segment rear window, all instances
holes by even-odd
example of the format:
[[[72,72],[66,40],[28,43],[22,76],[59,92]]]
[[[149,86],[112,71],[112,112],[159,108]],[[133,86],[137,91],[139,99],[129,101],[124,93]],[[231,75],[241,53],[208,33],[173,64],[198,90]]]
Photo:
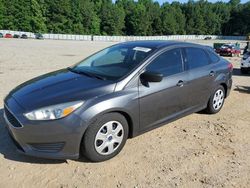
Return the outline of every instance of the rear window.
[[[215,52],[208,51],[209,56],[211,61],[211,63],[217,63],[220,59],[217,54],[213,53]]]
[[[188,70],[197,68],[205,66],[209,64],[209,61],[208,56],[204,50],[199,48],[189,47],[191,48],[185,48],[186,56],[185,63],[186,61],[186,67]]]

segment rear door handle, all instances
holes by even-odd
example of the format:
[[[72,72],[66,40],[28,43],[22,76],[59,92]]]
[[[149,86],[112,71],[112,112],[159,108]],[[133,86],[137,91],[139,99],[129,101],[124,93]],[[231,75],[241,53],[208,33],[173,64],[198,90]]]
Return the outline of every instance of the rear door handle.
[[[214,75],[215,77],[215,72],[213,71],[212,70],[209,74],[209,76],[213,77]]]
[[[181,80],[180,79],[176,85],[180,87],[183,87],[184,83],[185,82]]]

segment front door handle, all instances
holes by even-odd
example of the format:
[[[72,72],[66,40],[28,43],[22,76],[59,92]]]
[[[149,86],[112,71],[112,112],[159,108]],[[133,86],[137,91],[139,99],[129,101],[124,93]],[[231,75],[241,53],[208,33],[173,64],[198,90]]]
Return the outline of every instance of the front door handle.
[[[180,87],[183,87],[184,83],[185,82],[181,80],[180,79],[176,85]]]
[[[214,75],[215,77],[215,72],[213,71],[212,70],[209,74],[209,76],[213,77]]]

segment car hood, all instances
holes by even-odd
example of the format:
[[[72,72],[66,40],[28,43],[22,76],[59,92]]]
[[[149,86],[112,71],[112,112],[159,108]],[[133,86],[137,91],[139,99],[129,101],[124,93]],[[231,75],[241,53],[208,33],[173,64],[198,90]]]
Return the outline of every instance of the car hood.
[[[26,110],[31,110],[51,105],[80,100],[85,100],[109,93],[113,92],[116,84],[112,81],[106,80],[101,80],[83,75],[76,74],[66,69],[60,70],[43,75],[26,82],[20,85],[10,92],[10,94],[5,98],[12,97]]]

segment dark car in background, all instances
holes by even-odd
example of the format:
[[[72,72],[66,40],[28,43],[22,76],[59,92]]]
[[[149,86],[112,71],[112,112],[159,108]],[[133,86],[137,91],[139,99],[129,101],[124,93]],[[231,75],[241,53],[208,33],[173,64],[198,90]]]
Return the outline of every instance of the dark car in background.
[[[74,66],[40,76],[20,85],[10,92],[4,100],[4,116],[7,123],[7,127],[20,152],[29,155],[40,157],[61,159],[78,158],[81,154],[93,161],[103,161],[112,158],[121,151],[126,142],[127,138],[136,136],[182,117],[205,109],[207,113],[214,114],[219,112],[224,104],[225,98],[229,95],[232,84],[232,64],[227,61],[205,46],[188,43],[171,41],[135,41],[118,44],[107,48],[83,60]]]
[[[13,38],[12,34],[8,33],[6,34],[5,34],[4,38]]]
[[[0,38],[3,38],[3,34],[1,32],[0,34]]]
[[[40,33],[35,33],[35,38],[40,40],[44,39],[43,35]]]
[[[209,36],[207,37],[205,37],[204,40],[211,40],[213,38]]]
[[[20,38],[20,35],[16,34],[14,34],[13,38]]]
[[[22,34],[21,37],[23,39],[28,39],[28,36],[26,34]]]
[[[216,53],[220,54],[222,56],[240,56],[241,52],[240,48],[233,44],[225,44],[220,47],[221,48],[216,49]]]

